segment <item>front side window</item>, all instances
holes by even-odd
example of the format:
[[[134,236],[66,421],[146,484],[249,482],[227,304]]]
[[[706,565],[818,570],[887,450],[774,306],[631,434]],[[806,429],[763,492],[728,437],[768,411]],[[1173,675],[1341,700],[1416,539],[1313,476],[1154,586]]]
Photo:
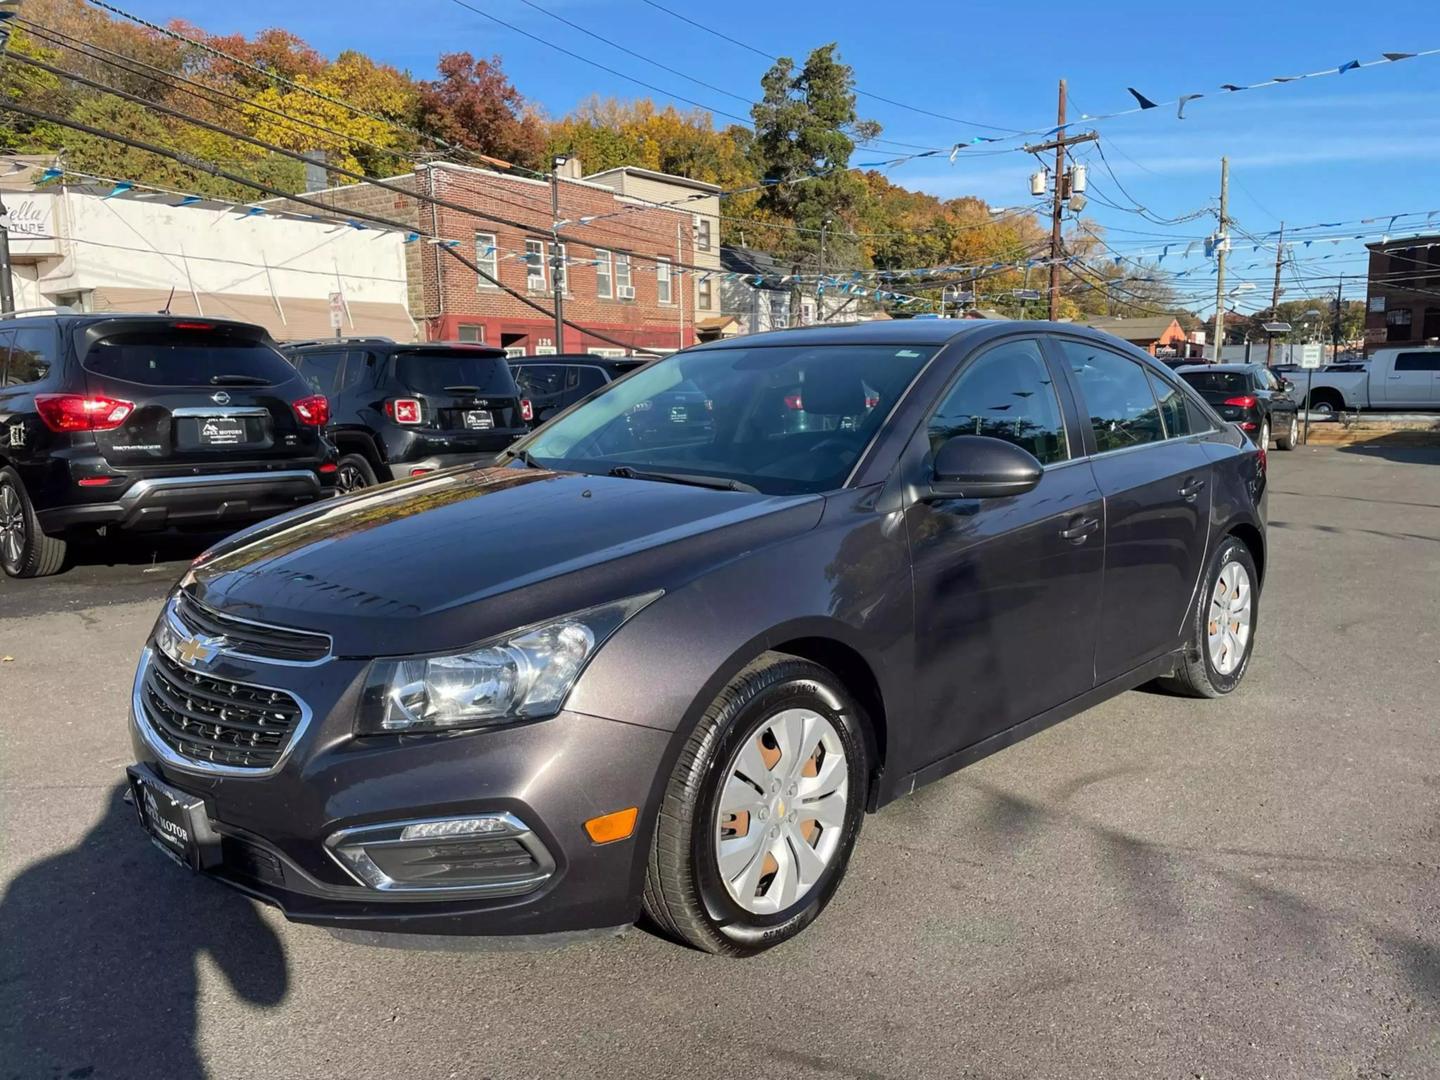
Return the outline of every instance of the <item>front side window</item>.
[[[611,299],[613,295],[612,276],[612,259],[610,251],[595,249],[595,259],[597,283],[597,297],[601,299]]]
[[[1165,436],[1159,410],[1146,372],[1139,363],[1103,348],[1074,341],[1061,341],[1063,352],[1075,375],[1094,434],[1097,452],[1106,452],[1163,440]]]
[[[1193,432],[1184,394],[1151,371],[1149,374],[1154,394],[1158,403],[1166,436],[1172,438],[1187,435]]]
[[[1001,439],[1025,449],[1044,465],[1066,460],[1069,456],[1057,391],[1037,343],[1033,339],[1003,343],[988,350],[968,365],[928,423],[928,435],[932,451],[954,436],[977,435]]]
[[[547,289],[547,280],[545,262],[545,245],[543,241],[535,239],[526,239],[525,244],[525,258],[527,274],[527,291],[542,292]]]
[[[887,415],[935,351],[933,347],[791,345],[701,349],[678,353],[648,365],[625,380],[610,384],[579,409],[542,430],[526,447],[532,458],[547,466],[602,475],[616,470],[684,474],[740,483],[772,495],[817,492],[842,486]]]
[[[1397,372],[1410,371],[1420,371],[1429,372],[1440,371],[1440,352],[1413,352],[1399,354],[1394,367]]]
[[[475,260],[481,274],[477,275],[478,287],[482,289],[497,287],[492,279],[498,280],[498,255],[496,234],[477,232],[475,236]]]

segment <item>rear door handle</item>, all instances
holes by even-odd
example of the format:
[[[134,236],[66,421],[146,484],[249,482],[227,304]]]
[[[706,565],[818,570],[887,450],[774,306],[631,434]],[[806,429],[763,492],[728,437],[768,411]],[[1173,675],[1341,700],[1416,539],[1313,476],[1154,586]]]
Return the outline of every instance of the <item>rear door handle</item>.
[[[1100,527],[1100,521],[1096,518],[1081,518],[1072,525],[1060,531],[1060,537],[1076,544],[1083,543],[1088,536],[1096,532]]]
[[[1194,501],[1205,486],[1205,481],[1197,479],[1189,481],[1183,486],[1179,490],[1178,494],[1187,501]]]

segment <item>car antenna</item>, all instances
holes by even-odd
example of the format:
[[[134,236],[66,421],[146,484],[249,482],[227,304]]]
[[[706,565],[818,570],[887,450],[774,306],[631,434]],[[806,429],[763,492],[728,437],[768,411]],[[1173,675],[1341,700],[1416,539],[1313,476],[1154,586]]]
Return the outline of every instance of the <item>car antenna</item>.
[[[175,294],[175,288],[173,285],[172,288],[164,308],[158,313],[167,316],[171,314],[170,308]]]

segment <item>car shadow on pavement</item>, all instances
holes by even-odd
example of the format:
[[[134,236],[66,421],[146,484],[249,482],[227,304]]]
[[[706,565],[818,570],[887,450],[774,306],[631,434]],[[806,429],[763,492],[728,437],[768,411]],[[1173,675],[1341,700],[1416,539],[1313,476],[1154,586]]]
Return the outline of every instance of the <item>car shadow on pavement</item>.
[[[1345,454],[1384,459],[1391,462],[1405,464],[1440,464],[1440,432],[1395,432],[1341,447],[1338,451]]]
[[[107,793],[105,815],[77,846],[29,866],[16,877],[0,899],[0,1076],[74,1078],[205,1077],[196,1042],[200,955],[205,954],[243,1004],[273,1008],[285,998],[289,979],[282,943],[246,898],[172,865],[143,838],[121,784]]]
[[[71,541],[65,564],[66,569],[87,566],[134,566],[192,560],[203,551],[231,533],[223,531],[207,531],[201,532],[167,530],[163,531],[132,533],[119,532],[102,536],[85,536]]]

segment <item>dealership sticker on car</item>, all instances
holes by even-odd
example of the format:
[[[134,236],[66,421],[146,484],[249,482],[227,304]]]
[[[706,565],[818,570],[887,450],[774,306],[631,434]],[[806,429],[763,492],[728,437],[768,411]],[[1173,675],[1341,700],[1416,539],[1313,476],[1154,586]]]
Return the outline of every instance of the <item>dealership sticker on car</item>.
[[[232,417],[206,417],[201,422],[200,433],[202,442],[207,445],[220,446],[238,445],[244,439],[244,426],[241,421]]]
[[[493,428],[493,419],[489,411],[481,410],[472,410],[465,413],[465,423],[467,428],[475,430],[487,430]]]
[[[132,766],[127,769],[131,793],[140,823],[159,848],[182,865],[198,870],[218,864],[221,860],[219,836],[211,828],[203,799],[182,792],[161,781],[148,769],[142,766]]]

